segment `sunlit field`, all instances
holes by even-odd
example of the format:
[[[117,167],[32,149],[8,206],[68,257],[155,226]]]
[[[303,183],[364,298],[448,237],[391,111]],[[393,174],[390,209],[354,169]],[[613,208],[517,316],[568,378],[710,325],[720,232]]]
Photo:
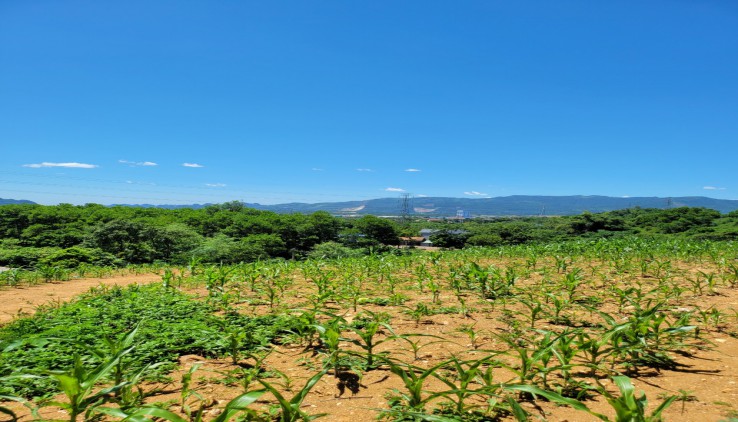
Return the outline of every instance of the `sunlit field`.
[[[730,391],[724,388],[735,368],[712,369],[718,347],[736,346],[736,287],[738,283],[738,248],[732,243],[626,239],[436,252],[401,250],[397,253],[335,260],[275,261],[226,266],[191,263],[185,266],[159,269],[159,281],[150,285],[94,289],[71,303],[41,307],[34,316],[19,318],[3,327],[0,366],[5,413],[25,418],[139,420],[308,420],[325,414],[327,420],[561,420],[706,420],[735,415]],[[689,376],[710,380],[699,390]]]

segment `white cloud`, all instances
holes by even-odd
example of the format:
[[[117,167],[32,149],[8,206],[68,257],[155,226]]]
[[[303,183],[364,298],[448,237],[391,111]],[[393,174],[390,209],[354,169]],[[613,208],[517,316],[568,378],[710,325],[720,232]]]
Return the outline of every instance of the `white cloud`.
[[[126,164],[130,166],[157,166],[158,164],[154,162],[147,161],[139,162],[134,162],[126,160],[118,160],[118,162],[122,164]]]
[[[373,170],[372,169],[364,168],[357,168],[356,171],[363,172],[373,172]]]
[[[385,189],[385,191],[390,192],[404,192],[405,190],[401,188],[389,187]]]
[[[706,186],[704,186],[703,189],[706,190],[726,190],[726,188],[724,187]]]
[[[61,163],[41,162],[43,163],[31,164],[24,164],[23,167],[34,168],[48,168],[52,167],[75,168],[79,168],[90,169],[100,167],[97,165],[89,164],[73,162]]]
[[[409,168],[403,171],[408,172],[421,172],[421,170],[419,169],[413,168]]]
[[[224,187],[228,185],[221,183],[220,183],[206,183],[205,186],[212,187]]]
[[[421,198],[424,197],[428,197],[428,195],[422,194],[419,194],[417,195],[414,196]]]
[[[195,163],[183,163],[182,166],[192,168],[202,168],[205,166]]]
[[[311,170],[313,171],[320,172],[324,171],[324,169],[315,167],[314,166]]]
[[[464,193],[465,195],[476,196],[488,196],[488,194],[475,191],[465,191]]]

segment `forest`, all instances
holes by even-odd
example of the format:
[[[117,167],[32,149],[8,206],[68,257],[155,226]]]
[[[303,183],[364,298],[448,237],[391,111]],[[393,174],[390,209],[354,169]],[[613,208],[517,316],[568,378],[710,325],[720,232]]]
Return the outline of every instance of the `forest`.
[[[632,235],[655,237],[676,236],[699,240],[733,240],[738,238],[738,211],[725,214],[705,208],[648,209],[634,208],[603,213],[556,217],[510,217],[480,220],[472,219],[461,222],[450,220],[428,222],[424,219],[412,218],[405,222],[368,215],[353,218],[335,217],[325,212],[309,214],[281,214],[247,208],[242,203],[234,201],[199,209],[163,209],[89,204],[78,206],[67,204],[51,206],[21,204],[0,206],[0,266],[31,269],[46,266],[74,268],[84,264],[116,267],[130,264],[163,263],[177,264],[192,261],[229,264],[262,260],[357,256],[380,252],[403,253],[397,246],[402,236],[418,236],[420,229],[432,229],[434,246],[452,248],[538,244],[577,239],[607,238]]]

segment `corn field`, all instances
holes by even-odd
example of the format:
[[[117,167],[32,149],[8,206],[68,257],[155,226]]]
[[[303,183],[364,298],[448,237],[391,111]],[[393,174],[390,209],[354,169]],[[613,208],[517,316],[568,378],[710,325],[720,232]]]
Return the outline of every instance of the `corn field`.
[[[733,243],[633,238],[566,242],[557,244],[374,255],[334,260],[272,261],[233,265],[204,265],[195,260],[182,267],[145,268],[159,273],[156,285],[94,291],[69,304],[39,310],[35,316],[17,319],[0,330],[0,411],[9,418],[80,420],[258,421],[339,420],[435,421],[558,420],[565,416],[570,420],[636,421],[682,420],[704,397],[693,385],[670,386],[658,394],[641,392],[641,384],[659,385],[670,373],[701,370],[702,358],[719,347],[714,338],[738,338],[738,245]],[[738,414],[727,395],[721,401],[711,397],[712,417],[728,419]],[[2,272],[6,285],[18,286],[20,279]]]

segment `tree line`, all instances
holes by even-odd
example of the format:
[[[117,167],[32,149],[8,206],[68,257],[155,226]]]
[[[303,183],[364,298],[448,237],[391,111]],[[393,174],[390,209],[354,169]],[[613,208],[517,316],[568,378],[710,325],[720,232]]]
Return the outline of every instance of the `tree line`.
[[[413,220],[404,224],[370,215],[353,218],[335,217],[324,211],[310,214],[281,214],[247,208],[239,201],[199,208],[165,209],[120,206],[110,207],[96,204],[43,206],[22,204],[0,206],[0,265],[29,268],[44,265],[74,267],[83,264],[114,266],[157,262],[180,263],[195,259],[205,262],[235,263],[277,258],[290,259],[327,256],[331,257],[386,251],[399,252],[393,246],[401,244],[401,236],[417,236],[422,227],[436,230],[431,239],[436,247],[490,246],[548,242],[578,238],[619,236],[632,234],[669,236],[675,235],[714,240],[738,240],[738,211],[724,215],[706,208],[644,209],[636,208],[596,214],[586,213],[577,216],[559,217],[504,218],[458,222],[432,222]]]

